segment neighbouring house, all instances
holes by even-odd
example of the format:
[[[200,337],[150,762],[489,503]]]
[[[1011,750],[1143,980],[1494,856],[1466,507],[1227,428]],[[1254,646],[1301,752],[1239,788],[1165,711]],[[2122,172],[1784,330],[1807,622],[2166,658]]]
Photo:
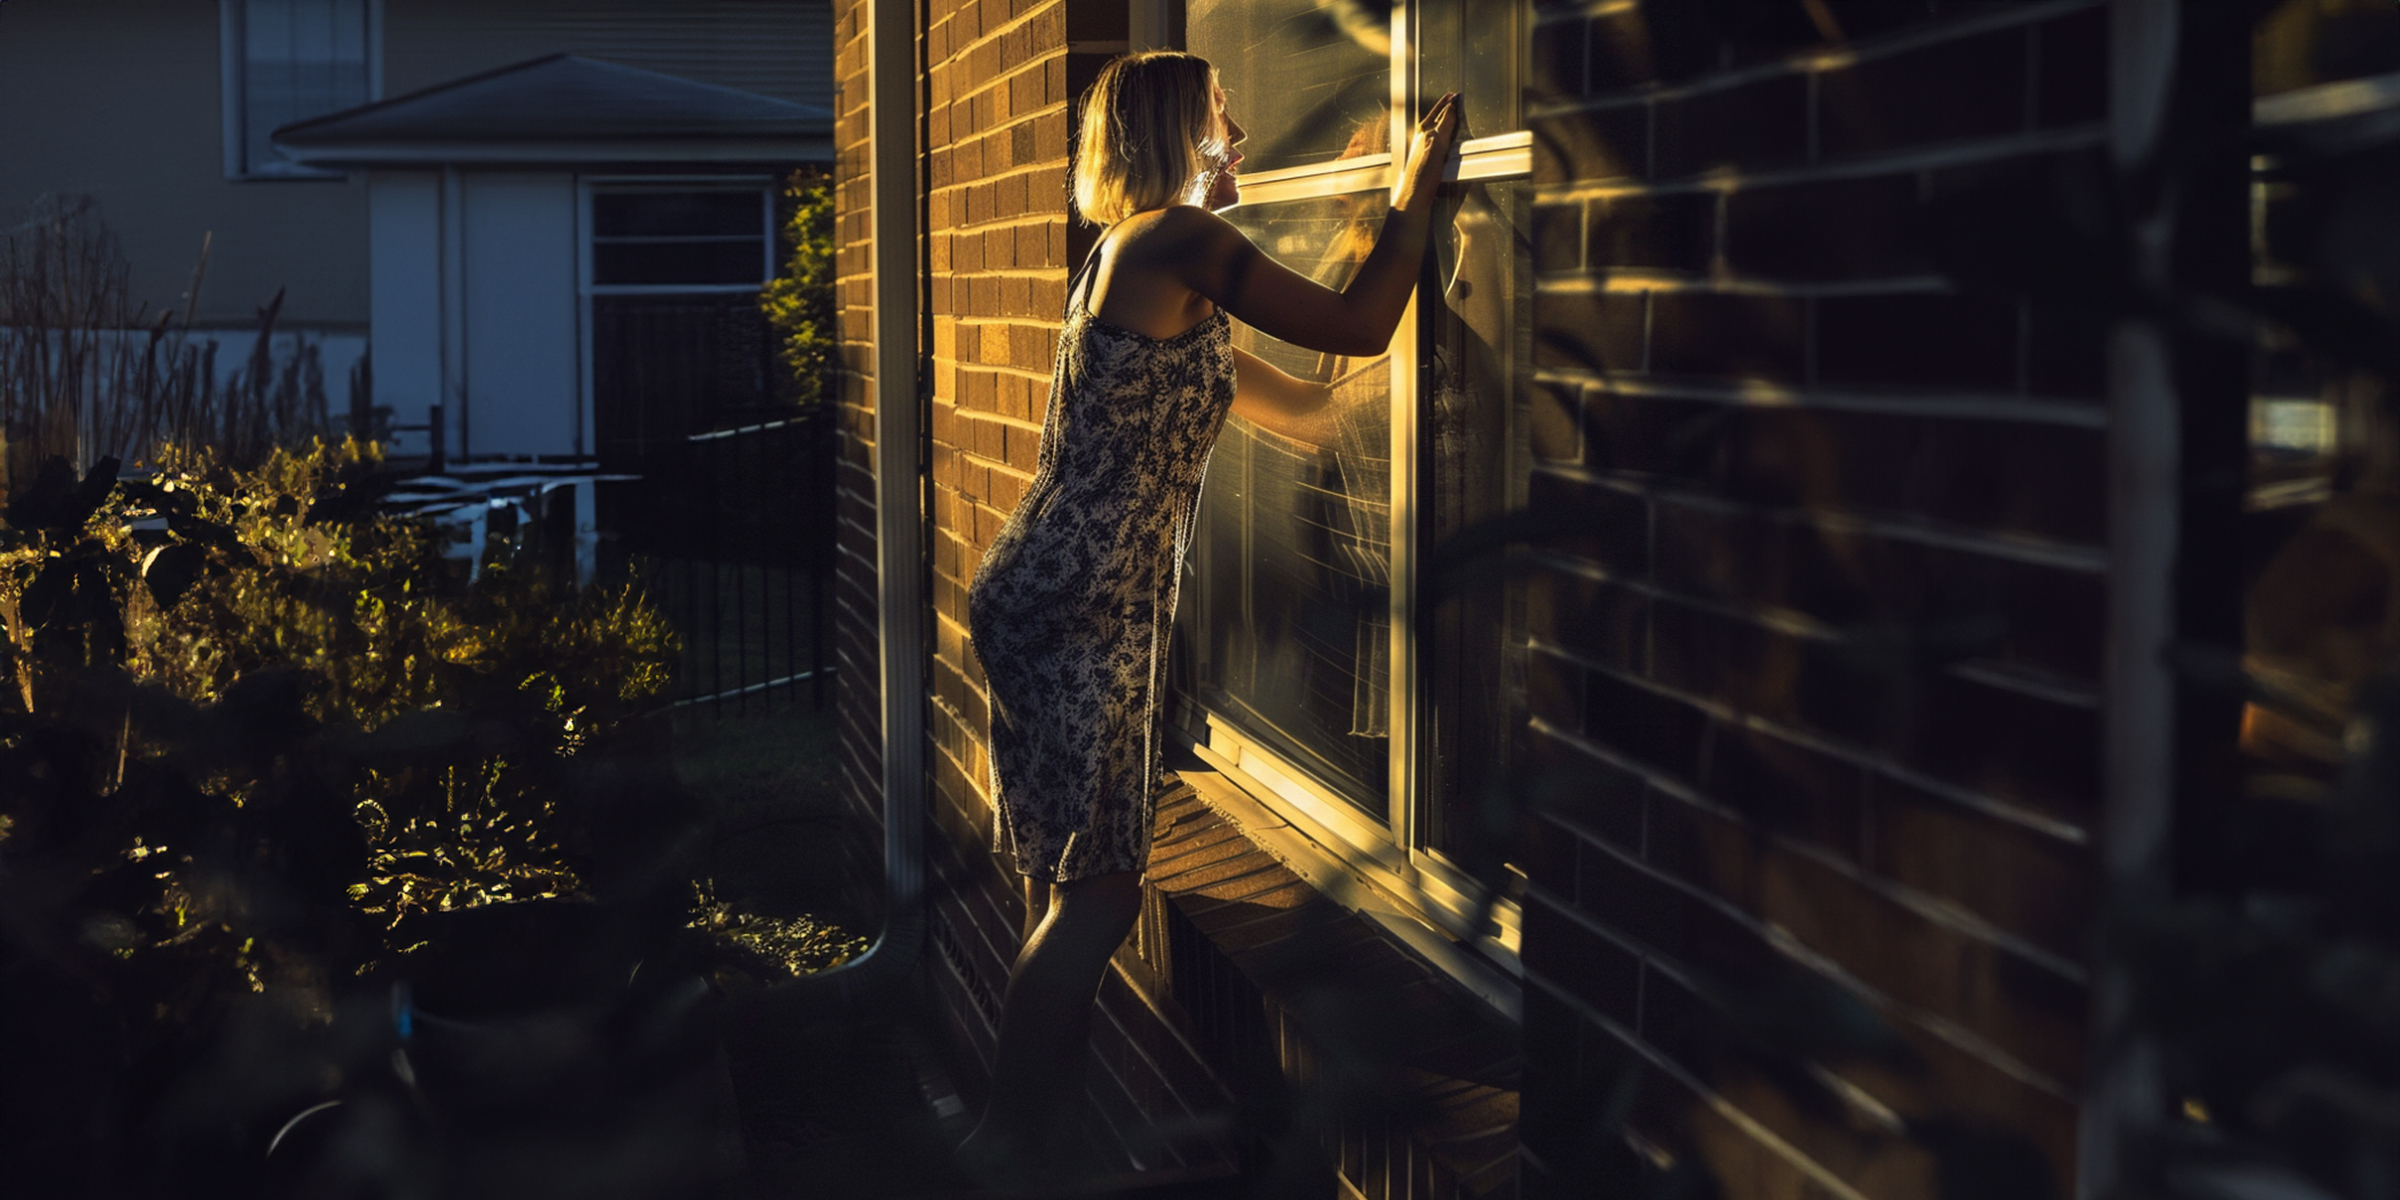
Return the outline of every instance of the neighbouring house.
[[[773,366],[756,292],[776,270],[775,184],[797,163],[830,159],[830,110],[561,53],[278,128],[271,143],[301,167],[353,169],[367,175],[377,395],[399,423],[439,429],[454,456],[593,456],[632,463],[661,444],[702,430],[716,411],[769,404]]]
[[[449,458],[570,458],[636,455],[763,395],[772,360],[753,297],[776,267],[775,195],[794,168],[830,162],[830,11],[822,0],[697,0],[691,3],[417,0],[225,0],[212,4],[141,2],[97,7],[64,0],[20,0],[0,8],[0,209],[19,209],[47,192],[92,194],[126,250],[136,298],[245,349],[260,308],[281,290],[283,343],[317,345],[337,413],[343,377],[367,356],[373,395],[357,397],[401,457],[427,456],[438,427]]]
[[[2205,814],[2258,801],[2253,713],[2169,666],[2169,642],[2238,648],[2262,529],[2292,529],[2354,480],[2356,402],[2276,349],[2191,337],[2042,291],[2011,211],[2058,209],[2057,228],[2102,228],[2114,193],[2183,121],[2269,124],[2389,118],[2400,55],[2389,5],[2298,3],[2258,28],[2171,0],[1349,3],[1344,0],[841,0],[834,6],[843,378],[838,656],[846,770],[862,814],[883,824],[901,908],[923,896],[928,972],[975,1092],[1007,967],[1037,909],[991,850],[986,698],[963,610],[978,559],[1032,473],[1067,276],[1096,235],[1071,217],[1065,187],[1078,94],[1124,49],[1177,45],[1213,58],[1251,136],[1236,224],[1293,269],[1338,279],[1386,202],[1394,134],[1431,94],[1467,97],[1460,206],[1388,361],[1338,362],[1240,334],[1289,369],[1345,379],[1335,421],[1312,443],[1233,424],[1216,450],[1178,618],[1174,773],[1162,795],[1144,918],[1100,996],[1088,1124],[1133,1167],[1212,1169],[1244,1155],[1210,1120],[1276,1080],[1317,1081],[1363,1025],[1414,1030],[1390,1083],[1418,1103],[1330,1135],[1343,1196],[1574,1195],[1607,1151],[1587,1136],[1618,1097],[1633,1150],[1659,1162],[1699,1155],[1733,1197],[1935,1195],[1933,1155],[1901,1131],[1931,1113],[2035,1146],[2058,1194],[2098,1194],[2141,1076],[2109,1043],[2093,915],[2110,886],[2171,865],[2186,880],[2239,868],[2240,854],[2186,837]],[[2193,170],[2141,271],[2169,288],[2237,287],[2297,243],[2238,153]],[[1880,1012],[1924,1066],[1914,1076],[1830,1057],[1814,1066],[1815,1108],[1729,1034],[1727,1009],[1830,992]],[[1445,538],[1522,509],[1530,543],[1445,571]],[[1293,950],[1374,1003],[1344,1019],[1313,1003]],[[1539,790],[1521,826],[1495,790]]]

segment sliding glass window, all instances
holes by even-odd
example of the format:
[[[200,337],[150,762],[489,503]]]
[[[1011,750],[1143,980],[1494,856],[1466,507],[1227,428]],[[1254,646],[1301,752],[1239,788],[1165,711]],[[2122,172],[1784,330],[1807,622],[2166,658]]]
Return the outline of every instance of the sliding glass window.
[[[1518,97],[1531,21],[1528,0],[1376,5],[1285,0],[1191,0],[1186,11],[1186,47],[1216,63],[1236,116],[1248,129],[1243,204],[1225,214],[1272,257],[1330,287],[1344,285],[1379,235],[1396,175],[1394,144],[1433,95],[1463,93],[1468,125],[1457,181],[1446,186],[1418,299],[1387,354],[1368,359],[1319,354],[1237,326],[1236,343],[1294,374],[1334,385],[1326,410],[1272,430],[1233,420],[1213,456],[1180,621],[1182,724],[1215,762],[1233,770],[1336,855],[1421,900],[1429,917],[1461,920],[1476,907],[1466,871],[1488,801],[1501,801],[1523,716],[1524,617],[1503,550],[1436,579],[1426,569],[1436,547],[1524,502],[1531,259],[1527,228],[1530,151]],[[1513,945],[1513,905],[1501,905],[1499,942]]]

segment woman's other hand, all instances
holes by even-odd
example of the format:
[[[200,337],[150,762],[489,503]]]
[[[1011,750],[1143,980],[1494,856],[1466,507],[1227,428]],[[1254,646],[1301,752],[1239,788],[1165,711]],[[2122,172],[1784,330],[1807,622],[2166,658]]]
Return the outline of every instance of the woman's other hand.
[[[1189,205],[1164,210],[1148,227],[1139,259],[1174,273],[1176,280],[1265,335],[1313,350],[1362,358],[1384,355],[1413,292],[1424,261],[1430,220],[1441,185],[1440,176],[1461,129],[1458,97],[1450,93],[1430,108],[1414,132],[1399,195],[1385,218],[1381,234],[1346,285],[1337,291],[1299,274],[1262,252],[1225,218]]]
[[[1412,131],[1399,194],[1395,207],[1412,211],[1433,202],[1441,184],[1441,176],[1458,140],[1463,124],[1460,96],[1455,92],[1444,95],[1430,107]]]

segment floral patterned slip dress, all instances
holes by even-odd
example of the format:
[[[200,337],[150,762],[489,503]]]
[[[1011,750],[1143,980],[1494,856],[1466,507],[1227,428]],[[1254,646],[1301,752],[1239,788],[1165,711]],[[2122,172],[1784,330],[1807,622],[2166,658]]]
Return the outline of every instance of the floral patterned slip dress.
[[[1228,319],[1221,309],[1176,337],[1154,338],[1100,321],[1087,309],[1083,289],[1101,254],[1097,245],[1071,282],[1034,476],[1017,507],[987,549],[968,592],[968,624],[991,697],[990,764],[997,808],[993,848],[1009,851],[1024,875],[1057,883],[1145,867],[1150,844],[1155,782],[1161,765],[1160,708],[1180,563],[1190,538],[1207,461],[1234,396],[1234,363]]]

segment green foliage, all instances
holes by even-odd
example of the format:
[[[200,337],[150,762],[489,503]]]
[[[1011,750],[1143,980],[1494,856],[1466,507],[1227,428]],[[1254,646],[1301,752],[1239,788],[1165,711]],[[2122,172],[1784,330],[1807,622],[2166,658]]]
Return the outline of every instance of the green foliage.
[[[818,405],[829,397],[838,335],[834,299],[835,220],[831,180],[805,171],[791,177],[784,196],[791,209],[782,229],[788,252],[783,273],[762,291],[761,306],[778,340],[779,357],[787,369],[789,394],[802,407]]]
[[[804,914],[783,916],[761,913],[716,898],[713,882],[703,881],[694,884],[695,914],[690,927],[706,932],[731,949],[733,964],[753,982],[782,980],[841,965],[867,950],[868,940]],[[720,982],[730,978],[727,972],[719,970]]]
[[[396,939],[414,914],[579,891],[582,885],[558,822],[573,775],[561,770],[666,687],[676,646],[664,617],[630,589],[565,592],[545,572],[496,563],[467,585],[431,525],[367,512],[379,484],[374,447],[351,441],[271,453],[256,470],[231,471],[205,453],[168,452],[148,478],[119,482],[109,461],[80,480],[56,459],[10,510],[0,541],[0,611],[8,637],[0,653],[15,683],[0,705],[22,716],[92,726],[108,745],[90,785],[101,794],[121,791],[153,765],[174,768],[190,786],[239,808],[272,802],[299,788],[353,818],[365,851],[335,883],[349,904]],[[212,916],[173,839],[137,823],[129,832],[143,859],[166,855],[158,936],[171,941]]]

